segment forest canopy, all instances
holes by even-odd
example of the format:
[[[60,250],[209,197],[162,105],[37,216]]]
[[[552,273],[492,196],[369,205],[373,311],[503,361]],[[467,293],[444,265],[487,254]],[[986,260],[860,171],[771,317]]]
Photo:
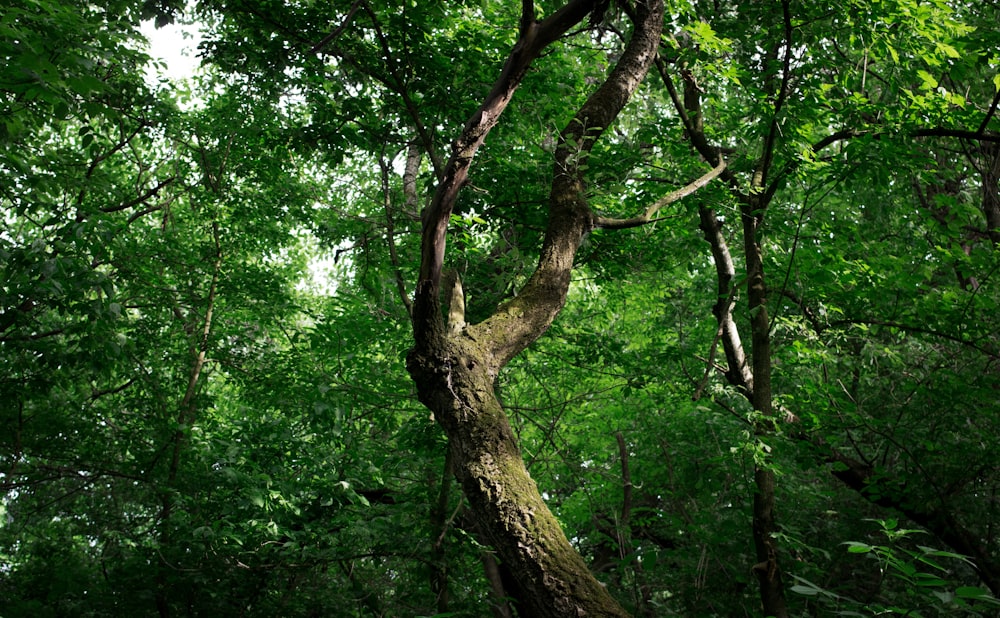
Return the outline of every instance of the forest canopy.
[[[494,616],[994,616],[1000,614],[1000,6],[995,0],[764,0],[197,0],[7,0],[0,19],[0,616],[26,616]],[[176,23],[198,31],[197,72],[169,80],[142,30]]]

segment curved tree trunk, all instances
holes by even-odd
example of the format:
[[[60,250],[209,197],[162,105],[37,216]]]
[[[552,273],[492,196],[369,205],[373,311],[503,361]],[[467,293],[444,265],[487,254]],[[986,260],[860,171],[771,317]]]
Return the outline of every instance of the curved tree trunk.
[[[533,59],[549,44],[586,17],[600,2],[572,1],[544,21],[535,21],[532,2],[524,1],[519,39],[493,89],[453,145],[453,153],[424,219],[421,269],[413,305],[415,346],[408,358],[407,368],[415,382],[420,400],[431,410],[448,436],[455,473],[469,502],[471,515],[515,580],[513,593],[520,615],[533,617],[626,616],[625,612],[593,576],[545,504],[527,471],[506,414],[493,392],[493,382],[503,366],[545,332],[565,303],[576,250],[596,221],[585,199],[582,164],[593,144],[618,115],[647,72],[656,55],[663,18],[662,0],[645,0],[636,4],[633,35],[609,77],[581,108],[562,134],[556,157],[548,226],[538,267],[519,294],[481,323],[465,326],[461,315],[450,315],[448,327],[443,323],[440,296],[447,226],[455,200],[467,174],[472,157],[498,119]]]

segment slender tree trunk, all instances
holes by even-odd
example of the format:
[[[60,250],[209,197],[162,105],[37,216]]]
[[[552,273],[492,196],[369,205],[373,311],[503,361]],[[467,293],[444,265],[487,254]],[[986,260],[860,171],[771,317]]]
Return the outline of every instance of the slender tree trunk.
[[[162,618],[167,618],[171,615],[169,573],[175,567],[167,563],[164,551],[172,545],[171,530],[175,497],[174,492],[179,474],[186,433],[196,419],[197,411],[195,398],[200,386],[199,380],[206,363],[216,297],[223,256],[220,239],[220,229],[217,221],[213,221],[212,225],[215,253],[210,284],[200,331],[196,331],[196,322],[190,321],[194,312],[185,317],[179,306],[175,306],[175,315],[185,324],[184,328],[192,338],[189,349],[192,363],[185,392],[179,404],[176,420],[177,428],[172,435],[168,468],[165,488],[161,495],[160,511],[157,524],[159,528],[158,538],[160,563],[157,571],[154,596],[158,614]]]
[[[748,301],[751,329],[753,387],[751,393],[751,403],[760,417],[755,423],[757,435],[768,434],[773,427],[774,417],[771,383],[771,371],[770,328],[762,251],[757,238],[757,232],[764,206],[751,197],[743,207],[744,246],[746,263]],[[775,515],[775,498],[776,480],[773,470],[765,464],[757,463],[754,471],[755,491],[753,505],[753,535],[757,562],[752,569],[758,580],[765,615],[781,618],[788,616],[785,600],[775,534],[778,530]]]
[[[981,179],[982,193],[982,210],[985,218],[987,233],[994,246],[1000,244],[1000,144],[993,142],[984,142],[980,144],[982,174]]]
[[[491,611],[494,618],[513,618],[512,610],[506,598],[507,594],[503,581],[499,566],[494,556],[490,553],[484,551],[481,556],[481,561],[483,565],[485,575],[490,586],[491,606]]]
[[[790,75],[791,24],[789,3],[782,2],[786,49],[781,82],[776,89],[774,115],[751,181],[751,193],[746,193],[741,180],[727,169],[721,175],[742,203],[741,209],[751,335],[751,363],[747,364],[747,357],[732,313],[736,292],[732,285],[736,270],[720,222],[714,211],[705,207],[699,208],[700,228],[710,245],[718,281],[718,298],[713,310],[718,323],[716,341],[721,341],[727,359],[726,380],[749,399],[757,415],[754,425],[757,437],[770,433],[775,423],[771,385],[770,329],[762,252],[758,236],[759,228],[770,199],[767,182],[778,132],[777,119],[787,95]],[[752,533],[757,561],[752,569],[758,580],[762,605],[766,615],[785,618],[787,613],[776,542],[775,494],[776,480],[773,471],[765,465],[755,463],[754,474],[755,490],[752,515]],[[683,99],[676,89],[664,63],[657,64],[661,77],[672,99],[693,147],[711,164],[721,163],[722,153],[706,139],[700,100],[701,91],[690,71],[682,71]],[[700,397],[702,384],[694,395]]]
[[[431,545],[430,586],[436,600],[436,611],[440,614],[447,614],[449,599],[449,582],[447,558],[445,548],[445,542],[450,523],[448,519],[448,506],[450,497],[453,474],[452,467],[452,458],[450,452],[446,456],[440,480],[440,484],[437,488],[437,495],[430,509]],[[437,484],[435,476],[432,471],[430,481],[430,487],[432,491]]]

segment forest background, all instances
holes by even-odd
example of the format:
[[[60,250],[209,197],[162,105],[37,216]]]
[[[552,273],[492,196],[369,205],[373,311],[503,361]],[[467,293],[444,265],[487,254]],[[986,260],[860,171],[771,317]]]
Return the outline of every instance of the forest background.
[[[11,0],[0,13],[0,489],[0,616],[25,616],[992,616],[1000,614],[1000,195],[1000,4],[992,0],[851,0],[843,2],[691,0],[426,0],[205,0],[187,5],[177,0]],[[185,80],[160,79],[140,27],[188,22],[200,32],[198,72]]]

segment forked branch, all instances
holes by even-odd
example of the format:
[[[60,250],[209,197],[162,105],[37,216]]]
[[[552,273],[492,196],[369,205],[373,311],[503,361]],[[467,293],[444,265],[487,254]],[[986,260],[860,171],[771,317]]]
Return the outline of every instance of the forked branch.
[[[548,45],[555,41],[569,29],[582,21],[592,10],[595,0],[571,0],[558,11],[540,22],[535,20],[533,2],[523,2],[518,39],[506,61],[499,77],[477,111],[468,120],[462,132],[452,145],[452,153],[430,204],[424,214],[420,272],[414,302],[413,321],[415,338],[419,344],[425,342],[441,333],[443,327],[440,314],[440,281],[444,258],[447,231],[451,213],[466,179],[473,158],[489,132],[496,125],[532,63]]]
[[[480,324],[467,328],[467,334],[473,339],[491,342],[491,364],[496,371],[545,332],[565,303],[576,253],[585,235],[594,228],[595,217],[587,201],[583,162],[595,142],[616,119],[646,75],[655,58],[663,21],[663,3],[655,0],[637,3],[632,35],[617,63],[605,81],[587,100],[562,132],[555,156],[554,175],[549,201],[549,221],[538,265],[534,273],[516,297],[498,309],[495,314]]]

